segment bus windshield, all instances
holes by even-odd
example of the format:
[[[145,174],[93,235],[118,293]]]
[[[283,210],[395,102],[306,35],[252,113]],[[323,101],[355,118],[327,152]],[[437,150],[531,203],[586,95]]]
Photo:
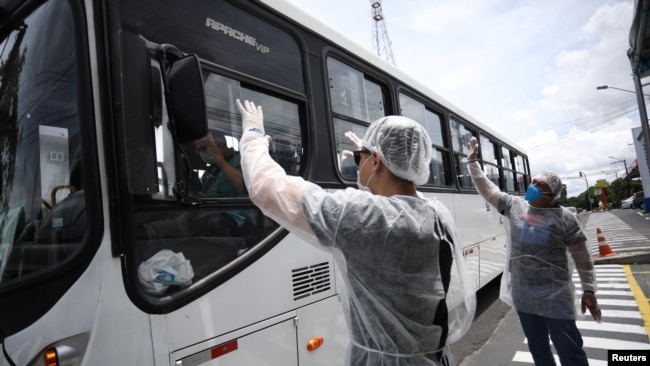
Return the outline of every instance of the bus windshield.
[[[78,71],[71,9],[65,1],[53,1],[40,8],[0,39],[0,272],[0,281],[5,282],[35,273],[57,265],[73,255],[81,243],[85,230],[85,218],[84,185],[81,172],[82,155],[80,145],[80,117],[78,107]]]

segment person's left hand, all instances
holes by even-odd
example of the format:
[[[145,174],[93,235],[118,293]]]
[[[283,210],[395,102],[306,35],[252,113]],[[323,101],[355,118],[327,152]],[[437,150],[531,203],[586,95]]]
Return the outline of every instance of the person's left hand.
[[[243,107],[239,99],[237,99],[236,104],[239,110],[242,115],[242,131],[244,132],[256,128],[264,133],[263,117],[263,112],[261,106],[256,107],[254,103],[247,100],[245,100]]]
[[[585,314],[587,308],[592,316],[594,320],[600,323],[602,314],[596,299],[595,294],[591,292],[585,291],[582,296],[581,305],[581,309],[583,314]]]

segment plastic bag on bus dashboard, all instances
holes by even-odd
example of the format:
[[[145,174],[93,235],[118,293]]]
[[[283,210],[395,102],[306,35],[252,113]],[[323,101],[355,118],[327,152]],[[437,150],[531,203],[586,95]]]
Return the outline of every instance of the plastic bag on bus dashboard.
[[[175,253],[167,249],[163,249],[147,260],[141,263],[138,268],[138,277],[143,288],[147,293],[155,295],[161,295],[170,285],[188,286],[191,284],[194,273],[190,261],[185,258],[182,252]]]

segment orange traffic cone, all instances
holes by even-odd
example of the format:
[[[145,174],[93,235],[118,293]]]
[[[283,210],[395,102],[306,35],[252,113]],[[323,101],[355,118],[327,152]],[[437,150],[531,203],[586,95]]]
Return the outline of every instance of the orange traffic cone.
[[[605,238],[600,228],[597,228],[597,235],[599,251],[599,256],[601,257],[613,255],[615,254],[607,243]]]

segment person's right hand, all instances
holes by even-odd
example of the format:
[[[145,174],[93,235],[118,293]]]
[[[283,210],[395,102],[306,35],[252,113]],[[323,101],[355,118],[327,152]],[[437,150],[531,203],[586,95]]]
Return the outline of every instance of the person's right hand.
[[[467,158],[468,161],[471,162],[478,159],[478,147],[479,145],[477,139],[474,137],[472,137],[468,145],[469,151]]]
[[[256,106],[252,101],[245,100],[244,104],[243,106],[239,99],[236,100],[236,105],[240,112],[242,116],[242,130],[243,132],[247,131],[251,129],[259,129],[264,135],[263,112],[261,106]]]
[[[601,310],[598,305],[598,303],[594,293],[592,292],[584,291],[581,301],[581,310],[584,315],[587,309],[588,309],[592,316],[595,321],[599,323],[601,322],[602,315]]]

